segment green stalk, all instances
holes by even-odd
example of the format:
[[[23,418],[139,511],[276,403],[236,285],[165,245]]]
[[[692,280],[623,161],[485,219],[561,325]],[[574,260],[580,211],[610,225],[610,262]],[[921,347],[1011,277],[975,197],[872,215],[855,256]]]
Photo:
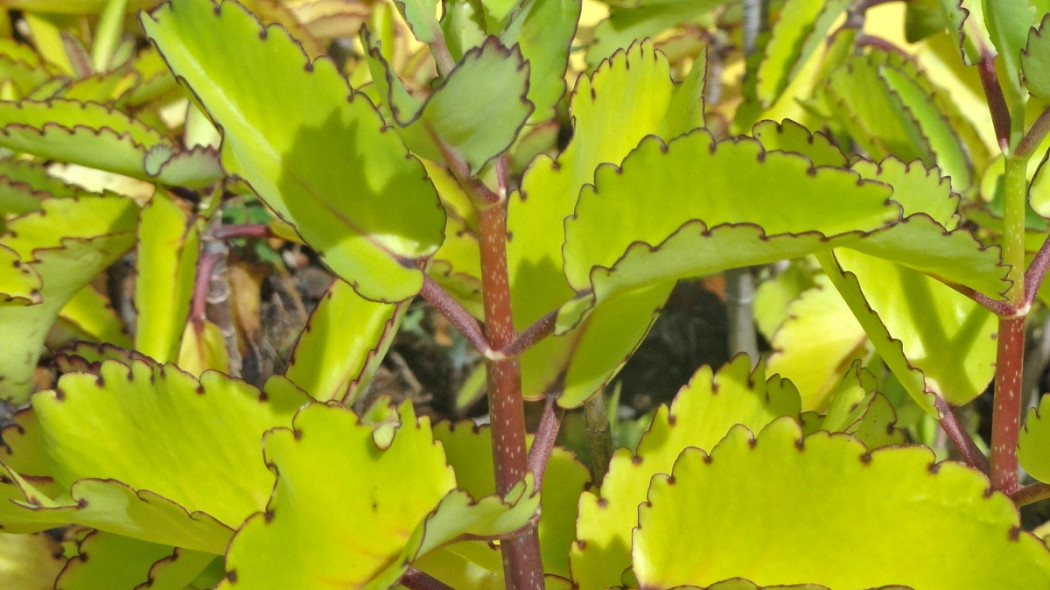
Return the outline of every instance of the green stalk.
[[[1000,317],[999,322],[990,462],[990,476],[993,488],[1011,494],[1018,490],[1018,466],[1016,452],[1022,406],[1022,378],[1025,334],[1024,327],[1028,304],[1025,300],[1024,222],[1027,196],[1026,172],[1029,155],[1013,153],[1005,159],[1003,259],[1009,266],[1008,278],[1013,282],[1006,296],[1009,304],[1019,311],[1013,315]]]

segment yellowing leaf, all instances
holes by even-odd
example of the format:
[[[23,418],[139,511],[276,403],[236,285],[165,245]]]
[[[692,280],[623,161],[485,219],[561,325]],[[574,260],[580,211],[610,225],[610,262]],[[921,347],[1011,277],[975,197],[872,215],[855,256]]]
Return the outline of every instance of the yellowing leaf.
[[[642,588],[667,588],[683,585],[702,586],[737,576],[762,584],[818,583],[831,588],[871,588],[897,584],[929,590],[1045,587],[1050,583],[1050,553],[1040,540],[1020,530],[1018,513],[1007,496],[987,493],[989,483],[983,475],[955,462],[936,463],[932,451],[919,447],[889,448],[869,452],[852,437],[819,433],[804,438],[797,423],[784,417],[765,428],[756,439],[745,427],[737,427],[707,456],[702,450],[688,449],[678,458],[671,476],[656,476],[649,490],[648,502],[641,506],[633,540],[633,567]]]
[[[269,207],[294,226],[306,242],[321,253],[324,262],[366,298],[379,301],[400,301],[416,295],[423,284],[422,261],[438,249],[444,223],[442,210],[419,162],[406,156],[404,146],[395,134],[384,131],[384,122],[365,96],[353,93],[330,59],[310,61],[287,31],[275,25],[263,28],[252,15],[236,3],[213,4],[210,0],[177,0],[142,18],[144,28],[174,72],[183,78],[223,135],[222,162],[227,172],[243,178]],[[282,79],[265,92],[257,90],[260,79]]]

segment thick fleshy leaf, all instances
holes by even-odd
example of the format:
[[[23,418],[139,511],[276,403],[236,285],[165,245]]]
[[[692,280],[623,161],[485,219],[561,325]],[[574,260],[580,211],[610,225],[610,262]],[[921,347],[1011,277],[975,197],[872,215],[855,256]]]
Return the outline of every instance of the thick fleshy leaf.
[[[470,174],[477,173],[487,161],[509,148],[534,109],[527,96],[530,66],[524,62],[519,48],[509,49],[500,44],[496,38],[490,36],[483,45],[467,52],[448,76],[429,96],[418,113],[408,118],[398,120],[401,126],[397,131],[411,151],[431,160],[444,161],[446,152],[467,163]]]
[[[183,590],[210,563],[217,558],[213,554],[177,549],[169,546],[146,542],[115,534],[93,531],[80,541],[77,555],[62,572],[56,587],[66,590],[95,590],[102,586],[116,590],[132,590],[146,585],[152,590]]]
[[[1050,436],[1050,426],[1044,416],[1050,415],[1050,395],[1043,395],[1040,401],[1039,407],[1031,409],[1028,413],[1023,429],[1020,434],[1017,453],[1020,464],[1029,475],[1043,482],[1050,482]]]
[[[657,0],[612,7],[608,18],[599,23],[594,32],[596,42],[587,49],[587,60],[590,65],[596,65],[619,50],[628,48],[632,44],[642,39],[653,38],[679,24],[704,18],[720,6],[724,4],[725,0]]]
[[[17,403],[24,402],[30,393],[30,381],[49,328],[68,300],[133,245],[137,208],[130,199],[111,196],[73,199],[49,199],[42,202],[42,210],[9,221],[8,232],[0,237],[0,250],[16,252],[21,259],[18,264],[28,267],[39,277],[41,303],[26,306],[17,299],[8,305],[0,304],[0,324],[9,345],[0,348],[0,397]]]
[[[110,299],[92,286],[88,285],[75,293],[61,310],[58,319],[62,324],[72,329],[78,340],[109,343],[121,347],[129,348],[134,345],[125,328],[123,322],[112,307]]]
[[[942,11],[947,16],[949,33],[951,33],[964,60],[967,65],[974,65],[980,63],[983,53],[993,58],[997,55],[996,49],[991,40],[986,23],[984,12],[984,2],[980,0],[938,0]]]
[[[949,231],[924,213],[900,219],[901,210],[920,206],[923,198],[938,208],[946,192],[927,194],[914,190],[913,181],[928,181],[925,170],[909,171],[888,165],[885,181],[908,179],[901,188],[906,208],[893,201],[891,190],[879,174],[863,180],[852,171],[811,166],[808,159],[794,153],[766,152],[754,139],[736,138],[716,143],[706,132],[697,132],[665,144],[655,138],[643,142],[619,168],[600,168],[595,185],[584,190],[573,217],[566,221],[566,273],[571,283],[585,295],[563,306],[558,315],[559,333],[576,326],[592,305],[630,289],[715,272],[737,266],[764,263],[841,246],[895,261],[944,281],[967,286],[997,298],[1008,288],[998,250],[985,248],[966,230]],[[653,207],[651,194],[682,200],[660,208]],[[768,192],[762,174],[775,174],[779,181],[778,192]],[[698,199],[698,189],[712,196]]]
[[[1044,99],[1050,99],[1050,37],[1047,33],[1050,28],[1050,15],[1044,16],[1038,27],[1034,29],[1029,33],[1026,45],[1020,57],[1020,66],[1025,87],[1033,96]]]
[[[238,526],[248,515],[264,507],[272,485],[272,476],[261,460],[259,438],[267,429],[288,424],[293,413],[307,398],[289,389],[269,388],[264,392],[215,372],[205,373],[199,381],[174,367],[136,361],[129,366],[109,360],[101,365],[98,376],[74,373],[62,376],[57,390],[33,396],[33,406],[40,420],[42,443],[58,484],[75,487],[87,478],[110,478],[128,486],[129,490],[147,490],[186,511],[206,513],[232,529]],[[103,433],[119,433],[123,444],[102,455],[95,451]],[[185,545],[174,540],[165,541],[163,526],[143,540],[214,551],[215,546]]]
[[[395,0],[395,4],[418,41],[427,44],[434,43],[441,35],[441,30],[436,16],[438,4],[438,0]]]
[[[0,587],[21,590],[53,590],[56,579],[66,562],[62,555],[62,549],[60,543],[43,533],[19,535],[0,533]]]
[[[590,477],[587,469],[571,452],[555,446],[546,468],[541,495],[542,510],[538,531],[545,573],[569,577],[569,551],[572,544],[577,514],[578,499]],[[495,493],[495,476],[492,458],[491,431],[488,427],[477,428],[467,424],[453,425],[444,421],[434,426],[434,438],[441,441],[449,463],[455,469],[457,485],[477,498]],[[492,553],[487,564],[491,571],[500,571],[501,564],[498,554]],[[454,552],[463,553],[463,548],[458,545],[452,547]],[[472,551],[482,551],[479,547]]]
[[[517,45],[529,66],[528,99],[536,107],[529,119],[532,124],[555,118],[555,108],[565,92],[565,74],[570,46],[576,30],[582,6],[581,0],[527,0],[518,4],[500,36],[501,43],[509,47]]]
[[[767,362],[770,373],[777,373],[792,381],[800,391],[803,411],[822,411],[826,409],[832,395],[842,379],[844,371],[854,359],[863,358],[868,355],[866,335],[849,308],[825,276],[819,276],[815,286],[790,303],[786,310],[788,317],[773,334],[771,345],[774,351]]]
[[[171,197],[159,191],[143,209],[140,221],[135,306],[138,313],[135,349],[163,363],[175,361],[186,324],[196,275],[200,233],[192,219]]]
[[[311,404],[299,412],[294,421],[294,430],[276,429],[265,437],[265,455],[279,477],[265,514],[252,517],[236,535],[227,555],[228,577],[220,587],[287,588],[306,584],[313,588],[391,588],[418,554],[468,533],[487,537],[517,529],[530,518],[539,501],[530,484],[517,487],[508,498],[511,504],[491,495],[476,502],[466,492],[454,489],[456,483],[441,446],[435,443],[427,419],[417,421],[409,403],[400,407],[401,423],[392,438],[377,442],[378,432],[342,407]],[[323,481],[315,477],[320,469],[330,475]]]
[[[768,107],[775,102],[791,80],[795,78],[807,60],[824,40],[832,25],[850,4],[849,0],[786,0],[772,28],[769,40],[762,49],[762,58],[757,71],[757,97],[763,106]]]
[[[713,448],[736,423],[758,430],[779,416],[798,416],[800,407],[797,390],[788,382],[776,376],[766,379],[763,364],[752,374],[749,359],[741,354],[716,374],[708,367],[702,367],[676,397],[670,409],[662,405],[654,417],[650,428],[639,443],[636,456],[625,449],[618,450],[613,458],[599,494],[585,492],[580,500],[577,540],[570,555],[573,579],[579,588],[603,588],[620,585],[621,573],[631,565],[631,530],[638,524],[638,506],[643,503],[652,475],[670,473],[677,457],[685,447]]]
[[[989,492],[986,477],[956,462],[937,463],[931,450],[919,447],[889,448],[869,452],[853,438],[819,433],[804,438],[798,424],[787,418],[773,422],[756,438],[745,427],[736,427],[708,456],[702,451],[688,448],[677,461],[672,475],[655,477],[634,532],[633,566],[642,587],[668,588],[680,585],[702,585],[737,576],[763,584],[814,582],[833,588],[868,588],[894,584],[926,589],[1036,588],[1050,584],[1050,553],[1039,539],[1021,530],[1017,510],[1005,495]]]
[[[766,152],[757,141],[743,137],[717,142],[703,129],[665,143],[655,138],[646,138],[619,168],[608,166],[599,169],[593,187],[584,188],[573,216],[566,221],[565,270],[570,282],[579,292],[590,287],[594,266],[613,267],[633,243],[659,244],[694,219],[700,234],[716,234],[720,228],[773,238],[786,235],[804,242],[804,232],[819,233],[821,238],[845,237],[847,242],[857,240],[859,232],[871,232],[887,226],[898,218],[900,212],[886,200],[892,192],[885,186],[861,181],[853,172],[824,168],[814,168],[808,159],[785,152]],[[778,178],[778,190],[770,192],[765,179]],[[781,259],[792,255],[782,251]]]
[[[0,297],[5,305],[21,305],[40,304],[42,300],[40,293],[42,282],[38,273],[30,265],[23,265],[21,255],[0,244],[0,286]]]
[[[996,317],[985,308],[951,288],[929,277],[897,264],[855,252],[846,250],[836,252],[835,256],[842,271],[855,275],[861,292],[839,288],[841,293],[856,315],[874,312],[895,344],[889,344],[873,336],[875,347],[896,373],[903,370],[887,360],[902,354],[909,369],[916,369],[923,374],[922,389],[914,390],[912,381],[898,374],[901,381],[920,404],[924,405],[925,393],[935,393],[956,406],[967,403],[984,391],[994,376]]]
[[[85,195],[86,191],[75,186],[64,182],[50,175],[42,164],[32,161],[14,158],[1,158],[0,163],[0,212],[9,215],[21,215],[41,209],[40,201],[47,197],[64,198]]]
[[[767,151],[781,151],[798,153],[806,156],[817,166],[845,167],[850,163],[839,147],[832,143],[826,134],[812,132],[804,126],[792,120],[785,120],[780,122],[769,120],[758,121],[753,127],[751,135],[760,142]]]
[[[996,0],[992,2],[984,2],[986,25],[990,38],[998,53],[1006,75],[1002,77],[1005,83],[1010,85],[1015,93],[1020,93],[1021,72],[1020,67],[1021,52],[1025,48],[1029,35],[1029,31],[1036,23],[1036,10],[1029,0]]]
[[[313,312],[295,348],[286,377],[318,401],[337,401],[349,406],[367,384],[391,344],[407,308],[407,301],[399,304],[378,303],[363,299],[345,282],[336,280],[329,288]]]
[[[957,190],[966,190],[974,183],[974,163],[986,160],[982,142],[976,141],[972,125],[944,91],[935,86],[912,60],[890,52],[873,51],[853,59],[833,72],[825,84],[829,97],[828,103],[833,115],[843,127],[873,158],[881,159],[891,154],[905,161],[921,159],[929,166],[937,165],[951,178]]]
[[[874,375],[861,367],[859,360],[854,362],[832,395],[819,429],[831,432],[842,432],[854,435],[870,450],[884,446],[905,444],[908,438],[904,431],[895,427],[896,421],[896,413],[891,403],[882,395],[876,391],[877,382]]]
[[[353,94],[332,61],[324,58],[311,62],[287,32],[278,26],[261,27],[257,20],[236,3],[213,4],[210,0],[176,0],[143,19],[143,25],[171,68],[183,78],[223,134],[223,164],[228,172],[244,179],[278,215],[295,226],[304,240],[321,253],[326,264],[368,299],[398,301],[414,296],[422,286],[421,260],[434,252],[440,242],[444,216],[417,160],[405,157],[405,148],[395,134],[385,132],[381,118],[366,97]],[[266,92],[256,92],[257,80],[277,78],[283,81]]]
[[[520,198],[511,198],[508,207],[508,257],[516,326],[524,329],[575,295],[562,272],[563,220],[570,215],[583,185],[593,182],[596,167],[605,162],[618,163],[648,134],[669,139],[703,125],[703,93],[706,62],[698,58],[689,77],[678,86],[673,83],[667,58],[653,48],[651,41],[642,41],[602,63],[592,75],[580,77],[572,96],[570,110],[575,123],[573,140],[556,161],[544,156],[538,157],[524,175]],[[567,384],[586,396],[608,379],[636,346],[652,321],[652,314],[667,299],[653,292],[634,305],[592,321],[613,322],[604,332],[615,332],[615,339],[581,344],[588,331],[583,330],[567,337],[547,338],[523,355],[523,389],[526,397],[537,397],[560,378],[577,351],[596,345],[589,361],[574,371],[589,375],[586,383],[574,380]],[[606,112],[618,112],[617,125],[608,125]],[[634,88],[647,88],[646,93],[633,92]],[[568,403],[572,398],[561,397],[559,402]]]
[[[213,370],[229,374],[231,372],[230,365],[230,353],[227,347],[227,343],[221,329],[213,322],[206,320],[186,322],[181,338],[177,357],[174,361],[179,368],[191,375],[198,377],[207,370]]]
[[[28,152],[43,158],[78,164],[171,185],[199,187],[211,184],[222,177],[216,153],[206,148],[182,149],[170,138],[136,119],[97,103],[63,99],[54,99],[45,101],[0,102],[0,145],[18,151]]]

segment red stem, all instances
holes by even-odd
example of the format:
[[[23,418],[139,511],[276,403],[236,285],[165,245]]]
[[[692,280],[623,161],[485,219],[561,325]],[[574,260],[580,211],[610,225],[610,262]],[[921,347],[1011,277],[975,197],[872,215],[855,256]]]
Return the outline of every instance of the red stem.
[[[524,406],[521,390],[520,362],[516,357],[506,358],[486,358],[487,380],[497,492],[503,496],[525,478],[528,468]],[[501,350],[513,342],[516,336],[512,313],[506,252],[506,200],[497,205],[481,208],[480,213],[482,278],[487,340],[494,349]],[[520,536],[502,542],[502,556],[508,590],[542,590],[544,586],[542,565],[536,526],[531,526]]]
[[[402,577],[400,581],[401,585],[412,590],[453,590],[452,587],[421,571],[413,568],[410,568]]]
[[[1040,482],[1022,487],[1010,495],[1011,498],[1017,507],[1025,506],[1045,499],[1050,498],[1050,484]]]
[[[529,468],[534,474],[537,488],[541,488],[546,468],[553,450],[560,428],[562,411],[556,406],[556,396],[548,394],[540,421],[535,433],[532,446],[529,451],[528,460]]]
[[[189,318],[198,328],[206,318],[207,296],[212,275],[217,264],[222,259],[222,254],[211,252],[205,252],[200,258],[196,275]]]
[[[1018,490],[1018,466],[1016,452],[1022,406],[1021,383],[1025,336],[1024,327],[1026,317],[1016,317],[1000,318],[997,351],[990,465],[990,479],[994,489],[1011,495]]]
[[[998,143],[1005,153],[1008,151],[1011,126],[1011,116],[995,69],[994,56],[986,51],[982,51],[981,61],[977,64],[980,79],[989,108]]]
[[[935,403],[939,416],[939,420],[942,428],[955,446],[966,463],[971,467],[987,473],[989,468],[988,460],[975,443],[972,438],[960,424],[951,406],[942,398],[938,396]]]
[[[491,347],[483,332],[476,318],[428,275],[424,273],[424,283],[420,295],[426,300],[457,328],[469,343],[482,355],[489,355],[492,351]]]
[[[1041,113],[1028,131],[1019,143],[1015,151],[1015,155],[1026,157],[1033,154],[1034,150],[1039,146],[1050,130],[1050,107]]]

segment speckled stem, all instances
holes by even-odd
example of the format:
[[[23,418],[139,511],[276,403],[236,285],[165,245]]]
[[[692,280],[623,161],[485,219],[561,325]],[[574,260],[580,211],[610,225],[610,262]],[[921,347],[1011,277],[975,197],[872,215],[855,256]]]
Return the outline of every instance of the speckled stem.
[[[519,359],[513,358],[486,359],[488,395],[492,433],[497,493],[505,495],[524,478],[528,470],[523,403]],[[506,252],[506,201],[480,210],[482,281],[487,340],[493,349],[500,350],[513,343],[516,336],[511,305]],[[502,556],[508,590],[535,590],[544,588],[543,573],[536,526],[531,526],[520,536],[502,542]]]
[[[1019,433],[1021,406],[1022,361],[1024,350],[1024,317],[1000,318],[999,327],[995,383],[995,397],[992,422],[992,435],[990,461],[990,478],[994,489],[1010,495],[1018,490],[1018,478],[1016,449]]]

